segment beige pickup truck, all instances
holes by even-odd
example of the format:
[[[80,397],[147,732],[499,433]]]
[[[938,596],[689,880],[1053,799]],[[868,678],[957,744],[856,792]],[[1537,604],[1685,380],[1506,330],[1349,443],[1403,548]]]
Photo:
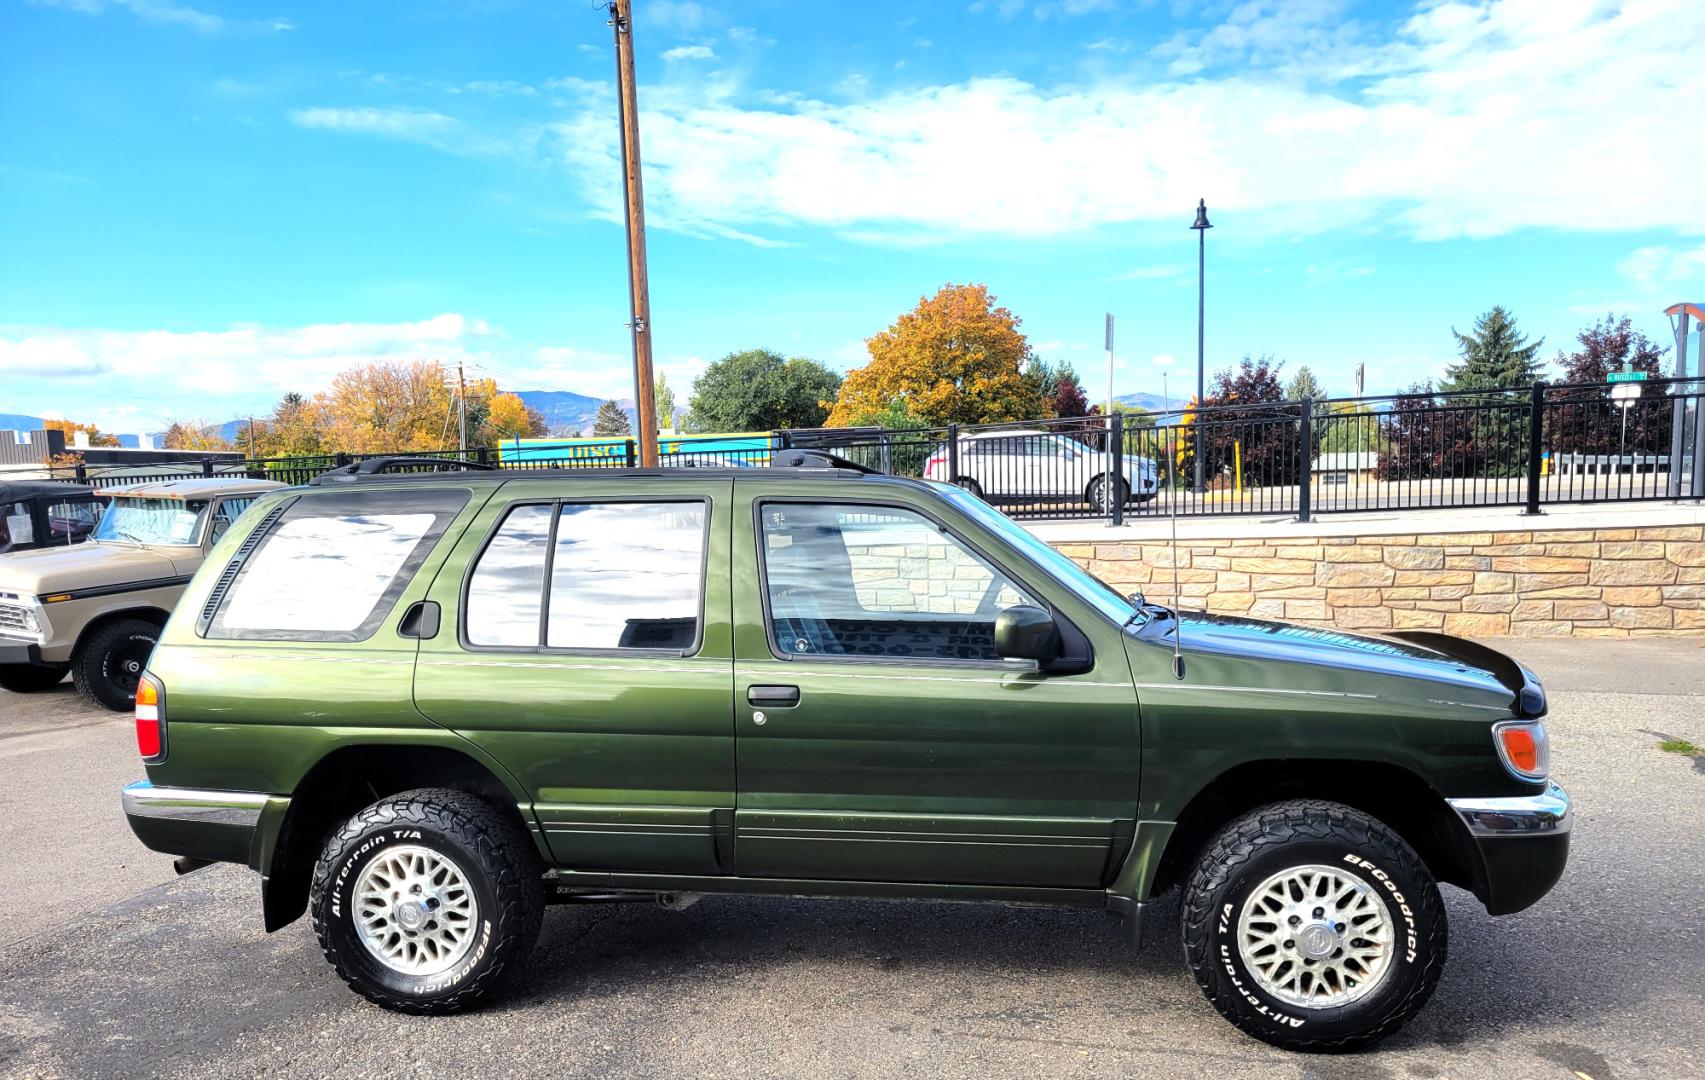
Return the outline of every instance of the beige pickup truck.
[[[78,690],[98,704],[119,711],[131,709],[138,681],[160,631],[186,585],[213,545],[259,495],[286,485],[247,478],[169,479],[109,490],[114,499],[88,543],[0,555],[0,687],[15,692],[39,691],[57,685],[69,671]]]

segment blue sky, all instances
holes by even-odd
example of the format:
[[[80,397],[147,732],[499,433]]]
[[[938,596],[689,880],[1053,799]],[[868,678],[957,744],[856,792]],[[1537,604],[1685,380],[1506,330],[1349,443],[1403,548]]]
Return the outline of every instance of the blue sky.
[[[1195,199],[1210,204],[1208,366],[1263,352],[1313,368],[1338,393],[1362,361],[1373,393],[1435,374],[1452,355],[1450,331],[1501,302],[1552,350],[1611,308],[1665,342],[1664,304],[1705,293],[1705,148],[1696,125],[1705,89],[1705,6],[1691,0],[1380,4],[1309,0],[1237,3],[985,0],[939,3],[636,2],[656,347],[661,368],[682,395],[707,360],[758,345],[847,367],[863,362],[863,340],[944,282],[983,281],[1022,318],[1038,352],[1103,385],[1102,315],[1118,317],[1118,393],[1192,381],[1195,344]],[[71,417],[123,432],[262,412],[286,389],[317,390],[348,363],[429,356],[475,364],[509,387],[630,395],[610,33],[601,7],[576,0],[438,0],[358,4],[145,0],[0,0],[0,411]]]

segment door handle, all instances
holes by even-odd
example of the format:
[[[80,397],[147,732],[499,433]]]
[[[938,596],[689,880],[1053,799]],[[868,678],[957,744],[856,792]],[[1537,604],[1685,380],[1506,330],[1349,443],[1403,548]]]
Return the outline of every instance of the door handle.
[[[772,685],[754,685],[749,687],[747,695],[748,704],[755,706],[779,708],[788,708],[798,706],[801,696],[798,686]]]

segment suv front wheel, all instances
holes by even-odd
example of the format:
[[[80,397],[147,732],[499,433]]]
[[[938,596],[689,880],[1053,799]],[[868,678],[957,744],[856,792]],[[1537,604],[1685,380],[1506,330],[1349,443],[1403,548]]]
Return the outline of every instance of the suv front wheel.
[[[463,1010],[485,995],[532,950],[540,929],[544,904],[543,865],[523,826],[481,798],[451,789],[417,789],[382,800],[357,813],[329,838],[315,869],[310,900],[313,924],[323,951],[346,983],[359,994],[386,1008],[412,1014],[446,1014]]]
[[[1208,846],[1187,883],[1182,904],[1182,930],[1187,960],[1209,1001],[1236,1026],[1261,1040],[1287,1049],[1330,1052],[1357,1049],[1395,1032],[1427,1003],[1446,958],[1446,917],[1434,879],[1410,845],[1382,823],[1351,808],[1327,802],[1298,799],[1262,807],[1229,824]]]
[[[92,701],[110,710],[125,711],[132,709],[140,678],[159,635],[159,626],[143,619],[127,618],[116,620],[98,628],[81,644],[72,664],[72,676],[77,689]]]

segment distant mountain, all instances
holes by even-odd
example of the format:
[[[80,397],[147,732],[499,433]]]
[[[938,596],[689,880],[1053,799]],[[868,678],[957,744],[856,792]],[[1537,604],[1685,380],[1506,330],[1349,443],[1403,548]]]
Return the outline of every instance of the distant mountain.
[[[1159,395],[1138,392],[1114,396],[1115,403],[1141,408],[1147,411],[1160,412],[1165,411],[1168,406],[1166,399]],[[1172,398],[1171,406],[1175,408],[1180,407],[1188,401],[1188,395]]]
[[[0,413],[0,430],[27,431],[40,430],[44,423],[43,418],[21,414]]]
[[[548,434],[571,436],[580,431],[590,432],[602,399],[565,391],[516,391],[517,396],[530,408],[540,413],[546,422]],[[635,410],[632,400],[618,401],[633,425],[635,418]]]

